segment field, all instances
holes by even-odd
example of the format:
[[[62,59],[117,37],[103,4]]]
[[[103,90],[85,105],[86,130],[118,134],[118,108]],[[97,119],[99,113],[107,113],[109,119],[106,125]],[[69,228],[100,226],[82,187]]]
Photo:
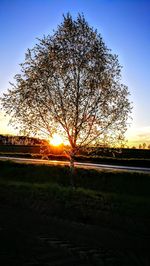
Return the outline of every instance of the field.
[[[48,229],[50,224],[53,231],[59,232],[59,237],[56,232],[60,245],[55,245],[52,240],[50,248],[58,251],[58,246],[62,252],[63,241],[69,241],[69,245],[77,245],[78,252],[74,254],[86,265],[149,265],[150,261],[149,253],[150,235],[150,196],[149,192],[150,184],[150,175],[135,172],[131,173],[124,171],[120,172],[116,171],[101,171],[81,169],[76,169],[75,174],[75,179],[76,189],[70,189],[69,167],[65,166],[57,166],[35,165],[14,163],[6,161],[0,161],[0,203],[5,217],[9,220],[9,213],[15,217],[18,217],[18,211],[25,221],[19,223],[20,218],[15,218],[21,227],[25,227],[24,223],[29,223],[36,218],[38,226],[44,228],[38,230],[46,230],[46,234],[53,234]],[[108,255],[89,255],[92,249],[93,245],[97,251],[102,247],[113,254],[113,261],[107,262]],[[88,251],[81,259],[82,249],[79,244],[82,240]],[[41,264],[37,258],[38,262],[31,265],[49,265],[47,264]],[[3,223],[9,223],[8,227],[12,226],[10,222],[3,221]],[[70,265],[65,262],[57,265]],[[63,252],[69,252],[70,246]],[[20,264],[20,259],[17,265],[29,265],[27,264]],[[34,225],[31,225],[34,236]],[[29,260],[34,256],[30,253]],[[36,228],[36,234],[38,234],[37,225]],[[80,265],[79,261],[78,263],[72,265]],[[30,238],[34,238],[31,233]],[[32,249],[33,244],[30,243]]]
[[[84,151],[75,157],[75,160],[79,162],[89,162],[98,163],[111,164],[118,165],[133,166],[150,167],[150,150],[148,149],[129,149],[125,148],[120,150],[114,149],[108,149],[100,148],[90,152]],[[42,149],[46,149],[45,147],[41,147],[40,145],[0,145],[0,156],[20,157],[25,158],[37,158],[35,159],[47,158],[51,160],[68,160],[68,157],[65,156],[63,147],[49,147],[49,150],[46,151],[44,155],[47,155],[43,157]]]

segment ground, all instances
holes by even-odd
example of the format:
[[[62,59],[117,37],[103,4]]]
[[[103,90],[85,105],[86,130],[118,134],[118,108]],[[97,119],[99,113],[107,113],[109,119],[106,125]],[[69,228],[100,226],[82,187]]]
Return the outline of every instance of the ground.
[[[13,163],[5,161],[0,163],[0,266],[75,266],[95,265],[100,266],[150,266],[150,199],[149,195],[150,179],[150,174],[107,171],[100,171],[81,169],[76,169],[76,189],[72,189],[69,185],[69,168],[60,166],[33,165]]]
[[[86,265],[123,266],[145,265],[146,266],[150,265],[150,254],[149,252],[150,236],[124,232],[116,229],[112,229],[102,226],[95,226],[67,221],[67,217],[64,219],[55,218],[40,212],[36,210],[21,206],[18,204],[11,204],[7,202],[0,202],[0,265],[5,266],[9,266],[13,265],[18,266],[44,266],[49,265],[54,266],[58,265],[63,266],[72,265],[81,266]]]

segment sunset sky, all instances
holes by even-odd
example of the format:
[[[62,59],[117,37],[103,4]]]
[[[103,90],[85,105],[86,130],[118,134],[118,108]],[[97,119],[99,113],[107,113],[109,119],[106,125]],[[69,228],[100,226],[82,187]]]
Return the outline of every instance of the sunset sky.
[[[19,64],[23,62],[26,50],[33,47],[37,42],[36,38],[40,38],[44,35],[53,34],[53,30],[57,29],[57,25],[61,23],[62,19],[62,14],[71,13],[74,18],[79,13],[83,13],[89,24],[101,34],[106,45],[115,53],[119,56],[119,63],[123,66],[122,73],[122,82],[127,85],[131,94],[130,98],[133,103],[133,108],[131,125],[127,132],[126,136],[129,141],[129,145],[137,145],[144,142],[150,145],[150,0],[140,0],[53,0],[0,0],[0,32],[1,36],[0,47],[0,97],[9,87],[9,81],[13,82],[13,78],[15,74],[19,73],[20,69]],[[7,127],[8,119],[4,118],[2,111],[0,114],[0,134],[18,134],[9,125]]]

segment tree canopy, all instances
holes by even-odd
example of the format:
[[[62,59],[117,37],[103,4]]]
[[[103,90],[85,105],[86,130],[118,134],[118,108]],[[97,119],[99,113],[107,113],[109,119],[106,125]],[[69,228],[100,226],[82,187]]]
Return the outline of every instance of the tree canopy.
[[[87,23],[83,15],[79,15],[75,21],[69,13],[63,17],[63,21],[52,35],[44,36],[33,48],[28,50],[25,56],[25,60],[21,67],[21,73],[15,76],[15,82],[8,91],[2,98],[2,105],[7,114],[11,115],[11,123],[18,126],[26,134],[39,135],[43,137],[50,136],[55,132],[60,132],[63,138],[68,140],[71,148],[71,153],[75,154],[77,150],[86,146],[107,143],[112,144],[123,140],[125,132],[127,128],[127,122],[131,109],[131,105],[128,98],[129,94],[128,87],[121,83],[121,67],[118,60],[118,57],[107,48],[100,34]]]

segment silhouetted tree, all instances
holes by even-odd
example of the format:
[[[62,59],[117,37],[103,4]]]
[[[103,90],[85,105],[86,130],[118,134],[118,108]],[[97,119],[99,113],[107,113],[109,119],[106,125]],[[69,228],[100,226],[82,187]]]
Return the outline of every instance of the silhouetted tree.
[[[44,36],[35,47],[26,53],[25,61],[21,66],[22,73],[15,76],[16,84],[11,84],[13,88],[3,95],[2,103],[6,113],[12,116],[11,123],[18,126],[25,133],[51,136],[54,132],[58,131],[62,134],[63,138],[68,140],[70,147],[69,153],[72,170],[74,167],[74,157],[81,148],[91,145],[114,143],[123,141],[125,132],[127,127],[127,121],[131,108],[128,98],[129,93],[127,87],[121,83],[121,67],[116,56],[107,48],[98,32],[90,27],[83,16],[79,15],[75,21],[70,14],[64,17],[62,24],[57,29],[52,36]]]
[[[144,150],[146,147],[146,143],[142,143],[144,144],[142,145]]]
[[[139,145],[139,149],[142,149],[142,145],[140,143]]]

